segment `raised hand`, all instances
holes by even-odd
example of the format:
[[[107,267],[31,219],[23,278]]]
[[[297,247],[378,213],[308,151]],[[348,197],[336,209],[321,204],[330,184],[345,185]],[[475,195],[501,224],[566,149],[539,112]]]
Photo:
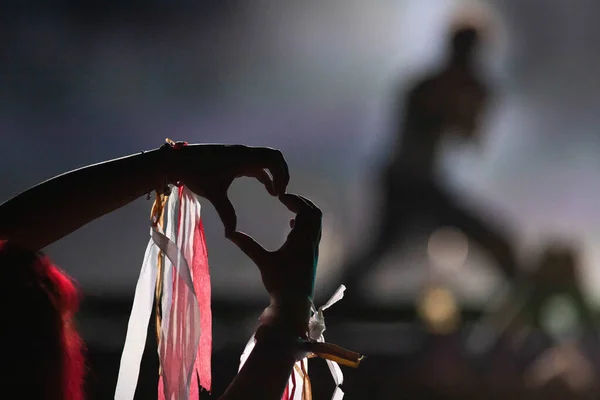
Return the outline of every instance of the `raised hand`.
[[[289,222],[292,229],[282,247],[275,251],[267,251],[249,235],[241,232],[231,232],[228,236],[245,254],[252,259],[259,268],[265,288],[271,297],[271,305],[261,318],[270,320],[280,318],[283,311],[287,314],[286,318],[294,319],[294,323],[301,324],[307,323],[310,316],[310,305],[313,299],[319,246],[322,228],[322,212],[314,203],[302,196],[293,194],[284,194],[279,196],[280,201],[291,211],[296,213],[296,218]]]
[[[225,227],[226,233],[235,230],[237,221],[235,210],[227,195],[228,190],[234,179],[243,176],[256,178],[262,183],[271,195],[276,196],[285,193],[289,178],[288,166],[281,152],[272,148],[260,147],[251,147],[240,145],[227,145],[211,144],[209,145],[189,145],[170,152],[174,156],[169,161],[170,169],[169,180],[182,182],[198,195],[207,199],[213,204]]]

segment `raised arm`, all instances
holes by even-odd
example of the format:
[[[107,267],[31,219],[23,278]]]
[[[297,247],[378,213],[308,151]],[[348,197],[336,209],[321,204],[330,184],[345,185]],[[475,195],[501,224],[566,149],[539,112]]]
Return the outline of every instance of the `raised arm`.
[[[289,209],[297,214],[291,225],[292,229],[284,245],[276,252],[268,252],[248,235],[238,232],[230,233],[229,238],[256,263],[260,270],[264,285],[270,296],[271,302],[260,318],[262,324],[255,334],[256,345],[242,368],[220,400],[234,400],[252,398],[267,400],[280,400],[287,384],[295,362],[303,356],[299,344],[307,335],[313,295],[319,244],[321,237],[321,211],[309,200],[297,195],[287,194],[278,197]]]
[[[233,145],[203,145],[169,146],[85,167],[63,174],[39,184],[0,205],[0,239],[8,239],[18,245],[34,250],[38,250],[71,233],[89,222],[115,210],[154,190],[162,191],[167,183],[183,182],[198,195],[207,198],[215,207],[225,226],[226,231],[234,230],[236,225],[235,211],[227,196],[227,191],[234,178],[242,176],[252,176],[261,181],[272,195],[284,193],[289,179],[286,163],[280,151],[274,149]],[[272,177],[264,169],[271,171]]]

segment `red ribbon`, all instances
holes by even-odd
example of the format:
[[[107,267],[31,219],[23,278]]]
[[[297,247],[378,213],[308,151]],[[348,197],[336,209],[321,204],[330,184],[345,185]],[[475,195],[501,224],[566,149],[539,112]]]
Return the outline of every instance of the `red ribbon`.
[[[192,260],[188,260],[190,266],[194,288],[200,312],[200,324],[201,332],[190,387],[189,399],[198,399],[200,390],[198,383],[207,391],[211,390],[212,381],[211,366],[212,344],[212,323],[211,300],[211,288],[207,249],[202,221],[200,218],[194,230],[193,256]],[[162,376],[159,377],[158,396],[158,400],[165,400],[164,393],[164,389]],[[179,190],[180,202],[182,201],[184,187],[180,185]],[[182,215],[180,211],[178,217],[178,231],[181,224]],[[179,210],[183,208],[181,202]],[[174,273],[173,279],[177,279]]]

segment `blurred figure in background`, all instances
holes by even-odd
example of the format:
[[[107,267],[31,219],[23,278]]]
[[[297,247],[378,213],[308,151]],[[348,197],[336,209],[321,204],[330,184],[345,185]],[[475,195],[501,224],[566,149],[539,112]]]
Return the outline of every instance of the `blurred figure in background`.
[[[560,340],[567,339],[577,339],[572,336],[582,332],[597,332],[596,324],[591,309],[582,291],[580,272],[580,261],[578,252],[572,247],[562,243],[556,242],[548,245],[528,282],[528,301],[526,305],[526,311],[535,329],[545,331]],[[564,327],[569,329],[552,329],[552,325],[548,325],[546,321],[552,323],[545,315],[546,308],[552,299],[562,295],[574,307],[569,311],[574,311],[575,317],[572,324],[568,324]]]
[[[570,245],[560,242],[554,241],[548,244],[528,275],[519,284],[517,293],[509,298],[500,311],[491,314],[487,326],[479,332],[487,332],[488,338],[478,338],[486,343],[486,351],[490,351],[503,336],[513,343],[512,349],[523,358],[522,368],[524,383],[531,388],[540,390],[551,384],[556,385],[556,381],[564,382],[564,390],[570,390],[572,395],[589,393],[594,386],[595,368],[591,358],[583,352],[583,338],[586,333],[591,334],[597,343],[598,332],[592,311],[581,289],[580,270],[580,261],[578,251]]]
[[[549,386],[555,387],[562,382],[563,390],[570,391],[568,398],[597,398],[597,385],[594,378],[598,373],[590,356],[583,348],[582,339],[586,333],[592,334],[597,343],[597,330],[592,311],[581,290],[579,254],[572,247],[559,243],[555,243],[547,247],[529,283],[531,289],[524,312],[528,315],[535,332],[540,331],[551,338],[551,346],[540,354],[529,364],[524,372],[524,380],[526,385],[536,390],[543,390]],[[559,295],[565,298],[563,303],[569,302],[561,306]],[[553,305],[560,310],[551,310]]]
[[[453,226],[459,228],[472,240],[478,243],[490,256],[507,277],[514,277],[516,262],[507,234],[502,233],[463,208],[439,185],[436,173],[439,161],[438,153],[443,140],[450,134],[467,141],[475,141],[480,123],[488,98],[488,90],[477,74],[477,51],[481,43],[482,30],[473,24],[463,24],[455,27],[449,38],[449,54],[447,62],[440,71],[422,80],[408,92],[403,110],[397,112],[403,114],[403,121],[398,126],[397,137],[392,156],[383,172],[383,201],[378,231],[373,236],[373,243],[343,268],[343,277],[341,281],[349,287],[351,293],[356,293],[363,278],[393,246],[402,244],[402,240],[409,234],[410,225],[415,217],[433,217],[437,226]]]

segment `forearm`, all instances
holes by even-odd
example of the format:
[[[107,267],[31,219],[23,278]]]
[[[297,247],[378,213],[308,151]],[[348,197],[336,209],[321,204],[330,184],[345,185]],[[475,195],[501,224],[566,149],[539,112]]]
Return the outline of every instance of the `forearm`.
[[[307,338],[309,316],[312,302],[310,297],[301,295],[293,299],[277,299],[271,295],[271,305],[263,311],[259,319],[262,324],[255,333],[256,344],[250,355],[240,371],[228,388],[221,400],[233,400],[249,398],[272,399],[280,400],[290,377],[295,362],[305,356],[300,349],[301,341]]]
[[[294,342],[290,341],[288,344],[257,340],[255,347],[242,368],[223,395],[219,400],[234,400],[254,398],[268,400],[280,400],[291,375],[293,367],[296,361],[297,352]]]
[[[131,202],[149,192],[164,187],[166,180],[166,155],[160,150],[153,150],[144,153],[96,164],[63,174],[37,185],[0,205],[0,238],[10,240],[33,250],[38,250],[71,233],[86,224]]]

